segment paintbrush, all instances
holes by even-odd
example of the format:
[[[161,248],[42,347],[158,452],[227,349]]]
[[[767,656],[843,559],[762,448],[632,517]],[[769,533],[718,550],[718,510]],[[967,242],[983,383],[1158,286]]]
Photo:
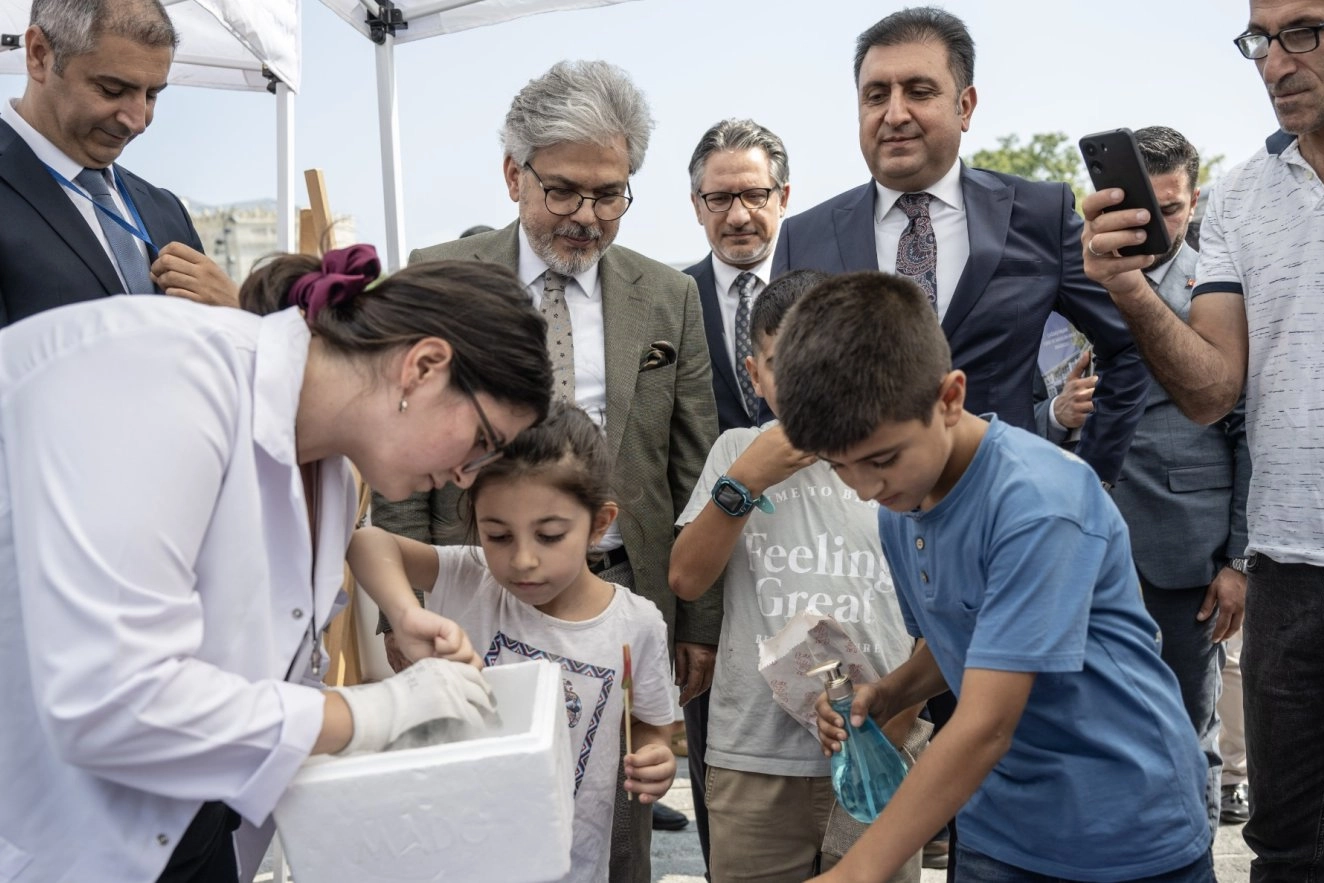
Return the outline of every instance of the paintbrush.
[[[626,643],[623,647],[623,675],[621,683],[623,693],[624,713],[625,751],[628,756],[633,753],[631,728],[632,710],[632,670],[630,648]],[[632,801],[634,793],[627,791],[627,800]]]

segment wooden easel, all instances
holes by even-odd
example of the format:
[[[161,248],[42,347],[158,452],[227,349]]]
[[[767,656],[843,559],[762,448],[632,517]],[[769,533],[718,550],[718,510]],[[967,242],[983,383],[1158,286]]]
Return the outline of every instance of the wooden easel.
[[[347,686],[362,682],[362,666],[359,652],[354,600],[356,585],[346,565],[343,587],[349,599],[349,603],[326,628],[325,646],[330,659],[324,683],[334,686]],[[323,172],[319,169],[305,170],[305,179],[311,208],[300,210],[298,228],[299,253],[317,256],[336,247],[333,223]],[[356,523],[362,523],[367,511],[370,497],[369,490],[354,469],[354,476],[358,489],[358,509]]]

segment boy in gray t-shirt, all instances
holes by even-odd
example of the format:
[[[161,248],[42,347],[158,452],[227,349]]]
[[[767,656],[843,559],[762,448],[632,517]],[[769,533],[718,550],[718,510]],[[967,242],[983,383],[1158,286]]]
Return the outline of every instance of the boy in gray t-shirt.
[[[706,760],[711,873],[715,882],[732,878],[801,882],[812,873],[834,801],[829,766],[815,735],[780,708],[758,670],[758,644],[806,609],[834,617],[882,674],[903,663],[914,643],[906,632],[883,556],[877,529],[877,503],[860,500],[824,463],[791,447],[776,420],[759,427],[730,429],[716,441],[688,505],[676,523],[682,529],[673,548],[669,577],[672,590],[685,601],[698,598],[724,573],[724,615],[711,699]],[[755,303],[749,328],[754,355],[745,362],[755,386],[775,415],[777,408],[773,365],[778,327],[791,304],[825,275],[801,270],[774,281]],[[909,728],[910,719],[896,721],[887,734],[900,746]]]

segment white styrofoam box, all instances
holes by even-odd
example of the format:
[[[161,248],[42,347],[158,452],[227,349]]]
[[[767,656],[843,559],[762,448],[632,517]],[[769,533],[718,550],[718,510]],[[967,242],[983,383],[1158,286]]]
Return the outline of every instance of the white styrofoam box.
[[[414,749],[309,760],[294,779],[275,810],[278,831],[296,883],[332,883],[468,881],[491,883],[541,883],[562,878],[569,870],[573,808],[573,780],[560,667],[550,662],[534,661],[485,669],[501,719],[475,738]]]

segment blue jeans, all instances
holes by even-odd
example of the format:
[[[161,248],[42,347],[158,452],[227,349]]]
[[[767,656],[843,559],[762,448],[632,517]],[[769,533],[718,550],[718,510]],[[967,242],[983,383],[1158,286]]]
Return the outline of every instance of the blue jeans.
[[[1222,760],[1219,748],[1220,720],[1216,710],[1221,687],[1221,671],[1225,656],[1223,645],[1211,642],[1217,616],[1212,616],[1204,622],[1198,622],[1195,617],[1203,603],[1207,587],[1168,589],[1156,587],[1141,576],[1141,583],[1145,607],[1161,629],[1161,657],[1177,677],[1182,700],[1208,764],[1205,798],[1211,831],[1216,836],[1221,809],[1221,782]]]
[[[1014,867],[974,851],[963,845],[957,845],[958,869],[955,883],[1074,883],[1066,878],[1043,875]],[[1212,853],[1206,852],[1204,856],[1183,868],[1157,875],[1129,881],[1119,880],[1115,883],[1217,883],[1213,867]]]
[[[1324,736],[1324,567],[1280,563],[1257,554],[1249,571],[1242,665],[1251,817],[1242,834],[1255,854],[1250,877],[1252,883],[1324,883],[1324,751],[1319,750]]]

